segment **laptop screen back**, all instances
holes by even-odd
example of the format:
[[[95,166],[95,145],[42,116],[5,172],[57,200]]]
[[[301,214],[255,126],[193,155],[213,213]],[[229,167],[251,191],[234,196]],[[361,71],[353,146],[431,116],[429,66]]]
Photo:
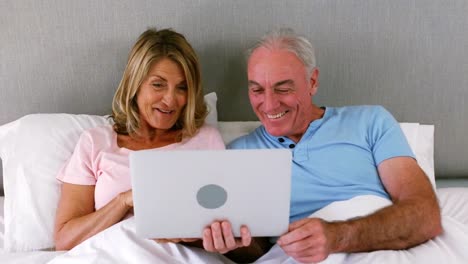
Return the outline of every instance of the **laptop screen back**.
[[[247,225],[253,236],[278,236],[287,231],[289,220],[291,165],[291,152],[287,150],[186,150],[170,151],[145,150],[132,152],[130,156],[130,165],[133,193],[136,231],[139,236],[150,238],[180,238],[201,237],[203,229],[215,220],[229,220],[232,224],[234,235],[240,236],[240,225]]]

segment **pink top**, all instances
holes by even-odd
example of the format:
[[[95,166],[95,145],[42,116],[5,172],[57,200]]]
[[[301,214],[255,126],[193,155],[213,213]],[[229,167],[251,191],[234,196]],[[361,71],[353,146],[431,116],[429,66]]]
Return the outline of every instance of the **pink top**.
[[[95,185],[95,209],[98,210],[109,202],[120,193],[124,192],[131,189],[131,182],[129,168],[129,154],[132,150],[125,148],[120,148],[117,144],[117,133],[110,126],[101,126],[89,129],[82,133],[73,153],[70,159],[66,162],[57,175],[57,179],[63,182],[82,185]],[[194,137],[185,139],[180,142],[165,146],[157,149],[165,150],[178,149],[224,149],[225,146],[218,130],[205,124]]]

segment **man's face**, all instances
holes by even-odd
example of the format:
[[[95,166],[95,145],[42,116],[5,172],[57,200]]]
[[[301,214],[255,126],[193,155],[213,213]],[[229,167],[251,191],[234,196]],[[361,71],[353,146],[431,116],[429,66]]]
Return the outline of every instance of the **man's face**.
[[[261,47],[255,50],[250,57],[248,63],[248,80],[249,98],[253,109],[259,119],[271,135],[276,136],[285,136],[296,142],[298,142],[307,129],[312,119],[312,114],[314,110],[312,102],[312,96],[316,93],[318,84],[318,69],[314,69],[310,78],[307,78],[306,68],[299,58],[294,53],[283,50],[272,50]]]

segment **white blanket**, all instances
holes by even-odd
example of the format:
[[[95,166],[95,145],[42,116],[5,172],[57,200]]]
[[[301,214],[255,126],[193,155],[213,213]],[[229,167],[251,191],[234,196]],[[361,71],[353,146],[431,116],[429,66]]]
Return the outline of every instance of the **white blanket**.
[[[370,264],[375,263],[405,263],[412,264],[416,263],[433,264],[447,263],[454,264],[464,264],[468,263],[468,227],[467,223],[468,217],[466,213],[467,204],[464,205],[465,214],[460,214],[461,205],[460,201],[468,201],[468,189],[462,189],[458,194],[451,197],[446,197],[441,201],[441,205],[447,207],[442,209],[442,222],[444,230],[443,234],[425,243],[407,250],[383,250],[366,253],[339,253],[330,255],[327,259],[321,262],[321,264],[333,264],[366,263]],[[390,205],[390,201],[376,196],[360,196],[347,201],[333,203],[310,216],[317,217],[327,220],[344,220],[353,217],[367,215],[378,209]],[[270,264],[283,264],[296,263],[293,259],[285,255],[281,248],[277,244],[264,256],[257,263]],[[457,197],[461,198],[457,204]]]
[[[178,244],[168,243],[159,244],[151,240],[137,237],[135,233],[135,222],[133,216],[107,229],[85,241],[71,250],[49,262],[49,264],[74,263],[80,264],[87,263],[111,264],[120,263],[136,263],[140,264],[151,263],[215,263],[232,263],[222,255],[209,253],[201,249],[186,247]]]
[[[206,252],[200,249],[190,248],[175,244],[158,244],[152,241],[136,237],[134,218],[130,218],[117,224],[89,239],[68,252],[53,259],[49,264],[64,263],[233,263],[226,258],[219,255]],[[408,250],[385,250],[368,253],[360,253],[348,254],[342,253],[330,255],[323,263],[464,263],[468,263],[468,226],[465,221],[468,217],[457,217],[456,213],[446,209],[443,213],[443,221],[444,233],[436,238],[423,244]],[[365,215],[390,204],[388,200],[374,196],[362,196],[346,201],[333,203],[319,211],[312,216],[330,220],[339,220],[361,215]],[[256,262],[264,264],[295,263],[293,259],[285,255],[281,248],[275,245],[268,253]],[[468,192],[464,191],[464,196],[461,200],[468,201]],[[441,204],[447,203],[444,199]]]

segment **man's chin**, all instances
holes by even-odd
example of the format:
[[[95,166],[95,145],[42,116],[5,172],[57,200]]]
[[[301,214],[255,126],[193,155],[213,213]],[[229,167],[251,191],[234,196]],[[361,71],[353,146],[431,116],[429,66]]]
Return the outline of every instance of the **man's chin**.
[[[284,131],[281,129],[280,129],[277,127],[269,125],[265,125],[265,128],[268,133],[273,136],[278,137],[284,136]]]

